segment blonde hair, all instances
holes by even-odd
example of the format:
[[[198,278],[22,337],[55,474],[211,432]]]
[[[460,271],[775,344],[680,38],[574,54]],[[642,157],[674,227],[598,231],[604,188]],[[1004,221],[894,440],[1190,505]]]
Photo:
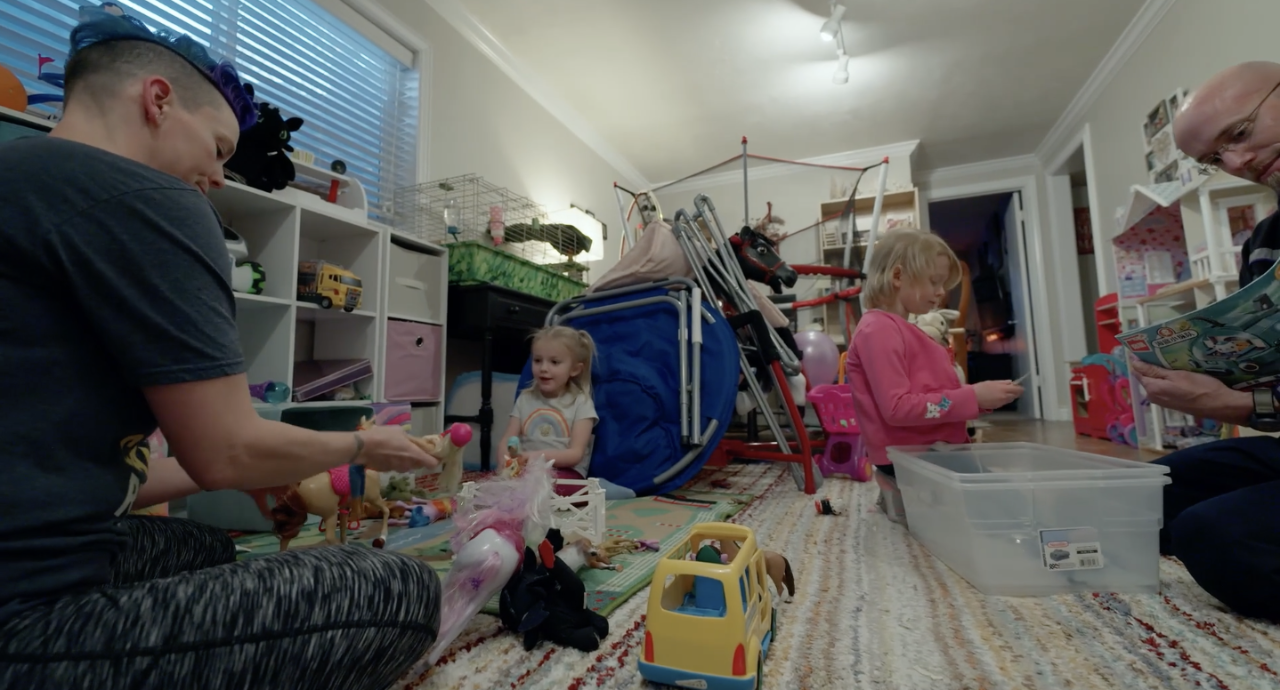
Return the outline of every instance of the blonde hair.
[[[532,335],[532,345],[536,345],[540,342],[551,341],[557,342],[565,346],[575,364],[582,364],[582,369],[577,376],[571,377],[568,383],[569,387],[589,396],[591,383],[591,365],[595,350],[594,341],[587,332],[569,327],[556,325],[543,327]]]
[[[958,258],[942,238],[928,231],[901,229],[888,232],[877,243],[870,263],[864,270],[863,290],[868,308],[884,308],[892,302],[897,292],[892,281],[894,267],[902,267],[902,282],[925,280],[933,269],[933,263],[937,256],[946,257],[949,265],[945,287],[949,290],[959,283],[963,274]]]

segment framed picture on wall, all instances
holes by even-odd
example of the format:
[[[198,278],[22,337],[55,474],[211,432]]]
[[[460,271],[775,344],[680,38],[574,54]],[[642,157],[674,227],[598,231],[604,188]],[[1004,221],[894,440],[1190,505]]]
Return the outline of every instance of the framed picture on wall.
[[[1142,136],[1145,165],[1150,183],[1154,185],[1174,183],[1185,187],[1193,181],[1194,177],[1190,172],[1195,168],[1195,162],[1178,150],[1172,134],[1172,121],[1187,97],[1186,90],[1179,88],[1171,95],[1163,99],[1147,112],[1142,123]]]

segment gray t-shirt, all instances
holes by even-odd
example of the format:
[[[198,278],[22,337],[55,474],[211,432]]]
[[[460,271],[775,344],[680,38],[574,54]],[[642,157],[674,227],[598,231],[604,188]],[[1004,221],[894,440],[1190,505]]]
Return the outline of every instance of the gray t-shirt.
[[[0,624],[30,604],[105,585],[126,537],[114,523],[130,509],[148,468],[147,438],[156,428],[156,420],[143,395],[143,387],[213,379],[245,371],[237,333],[229,260],[217,214],[202,193],[176,178],[98,148],[43,136],[0,144],[0,377],[14,398],[0,418],[0,464],[5,474],[0,486]]]
[[[589,394],[569,391],[554,400],[543,397],[536,389],[530,388],[519,393],[510,415],[521,420],[521,451],[526,452],[567,449],[570,445],[572,429],[577,421],[586,419],[597,420],[598,416]],[[588,474],[592,444],[590,440],[581,462],[572,468],[585,478]]]

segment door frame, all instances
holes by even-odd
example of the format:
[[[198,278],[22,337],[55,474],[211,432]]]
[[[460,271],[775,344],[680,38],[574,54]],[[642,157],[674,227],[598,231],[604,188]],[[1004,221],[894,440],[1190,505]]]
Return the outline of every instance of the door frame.
[[[1030,280],[1032,267],[1037,268],[1038,275],[1044,275],[1050,265],[1045,259],[1047,253],[1042,234],[1038,189],[1039,170],[1033,173],[1000,179],[950,186],[934,186],[922,191],[921,206],[944,200],[1018,192],[1021,196],[1025,241],[1021,243],[1024,287],[1024,309],[1032,315],[1032,328],[1027,331],[1029,354],[1036,367],[1031,377],[1040,388],[1039,418],[1054,420],[1071,420],[1070,408],[1059,404],[1059,392],[1067,383],[1067,369],[1065,358],[1060,366],[1053,338],[1054,328],[1047,280]],[[1067,236],[1074,256],[1074,234]],[[1056,245],[1050,251],[1062,251]]]

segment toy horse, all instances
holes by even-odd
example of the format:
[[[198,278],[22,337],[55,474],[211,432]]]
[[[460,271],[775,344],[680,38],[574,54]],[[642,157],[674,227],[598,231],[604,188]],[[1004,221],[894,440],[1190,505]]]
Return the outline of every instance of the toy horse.
[[[441,434],[425,436],[420,438],[411,437],[411,440],[425,452],[440,460],[441,466],[439,484],[442,491],[449,495],[456,495],[460,487],[463,467],[462,458],[463,447],[471,441],[472,431],[468,425],[461,423],[454,423]]]
[[[790,602],[793,598],[796,590],[793,573],[788,560],[779,553],[766,550],[760,550],[764,557],[766,573],[773,583],[779,598],[783,598],[785,584],[785,601]],[[736,542],[729,540],[722,544],[722,552],[727,558],[727,562],[732,561],[742,546]]]
[[[454,514],[457,531],[450,540],[455,559],[442,587],[442,606],[439,633],[425,660],[426,665],[435,664],[480,609],[507,584],[524,561],[525,545],[541,545],[550,527],[553,486],[549,461],[531,460],[516,480],[492,479],[477,485],[475,495]],[[415,669],[410,675],[420,673],[422,669]]]
[[[315,514],[322,518],[321,530],[326,533],[326,541],[331,544],[345,543],[349,519],[359,521],[363,516],[363,507],[366,502],[378,507],[382,520],[381,533],[373,542],[374,548],[382,548],[386,542],[390,510],[381,495],[381,481],[378,473],[358,465],[344,465],[313,476],[275,494],[276,506],[270,510],[274,531],[280,540],[280,551],[286,550],[289,542],[299,534],[308,514]],[[358,429],[365,430],[372,427],[372,421],[363,417]],[[342,523],[338,524],[339,515],[343,516]]]

